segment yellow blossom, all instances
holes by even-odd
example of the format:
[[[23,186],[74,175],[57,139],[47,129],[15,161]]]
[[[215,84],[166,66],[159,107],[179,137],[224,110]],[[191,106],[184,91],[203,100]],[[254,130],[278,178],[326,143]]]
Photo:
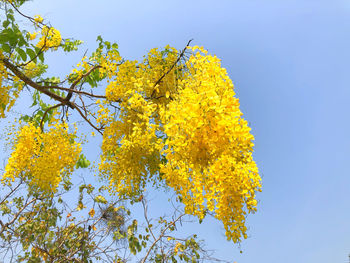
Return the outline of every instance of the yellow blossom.
[[[36,37],[38,33],[36,32],[30,33],[29,31],[28,35],[29,33],[29,38],[30,40],[34,40]]]
[[[261,189],[260,178],[257,167],[252,157],[254,136],[250,134],[250,129],[239,108],[239,101],[235,96],[233,84],[217,57],[209,55],[202,47],[195,46],[189,49],[191,54],[185,64],[176,64],[179,52],[169,47],[163,52],[153,48],[143,62],[126,61],[118,67],[116,76],[110,80],[106,90],[107,101],[100,103],[97,121],[105,127],[103,138],[101,162],[99,166],[101,176],[110,180],[110,190],[121,196],[141,196],[147,182],[157,183],[158,173],[169,187],[173,188],[185,205],[185,212],[203,219],[208,209],[214,216],[223,223],[228,239],[237,242],[246,237],[245,219],[247,214],[255,212],[257,203],[255,194]],[[111,115],[107,102],[119,102],[121,109],[117,115]]]
[[[88,212],[90,213],[88,213],[90,217],[93,217],[95,214],[95,210],[93,208]]]
[[[50,48],[57,49],[61,43],[62,42],[62,38],[60,32],[56,29],[52,27],[44,26],[43,25],[41,32],[41,36],[39,41],[36,46],[41,49],[45,51],[49,49]]]
[[[24,73],[27,77],[32,78],[37,77],[40,73],[40,68],[32,61],[31,61],[25,66],[24,71]]]
[[[43,22],[43,18],[39,15],[35,15],[34,17],[34,21],[37,23],[42,23]]]
[[[0,62],[0,118],[4,118],[5,116],[5,112],[8,112],[13,106],[24,86],[22,81],[16,76],[13,78],[13,82],[9,84],[8,78],[9,80],[9,73],[7,69],[5,68],[4,64]],[[0,58],[4,56],[2,52],[0,50]]]
[[[17,132],[13,146],[13,151],[5,168],[5,172],[2,178],[2,183],[9,183],[19,177],[29,181],[29,184],[46,192],[55,192],[59,184],[63,177],[68,177],[73,171],[75,165],[79,157],[81,149],[80,145],[74,141],[74,134],[68,134],[67,125],[63,123],[51,124],[49,132],[43,133],[40,129],[32,124],[23,127]]]
[[[177,242],[174,248],[174,253],[177,254],[182,245],[181,244],[180,242]]]

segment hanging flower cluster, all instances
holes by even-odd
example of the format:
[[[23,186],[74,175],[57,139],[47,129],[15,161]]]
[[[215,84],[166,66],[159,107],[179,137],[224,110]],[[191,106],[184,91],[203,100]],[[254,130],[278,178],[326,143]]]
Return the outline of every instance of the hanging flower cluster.
[[[50,48],[57,49],[60,45],[62,41],[62,38],[60,32],[56,29],[52,27],[44,26],[43,25],[41,32],[41,36],[36,46],[41,49],[45,51],[49,49]]]
[[[15,135],[15,139],[13,145],[13,151],[6,166],[4,174],[2,178],[2,183],[10,183],[17,178],[22,178],[28,181],[30,185],[36,187],[45,192],[55,192],[63,177],[68,177],[73,171],[74,167],[78,160],[81,150],[80,144],[74,141],[75,133],[69,133],[67,124],[63,123],[51,123],[47,132],[43,132],[40,128],[30,124],[22,127]]]
[[[98,121],[106,127],[104,132],[100,170],[101,175],[109,179],[111,190],[122,196],[136,196],[141,194],[147,182],[156,182],[159,177],[155,177],[156,174],[175,190],[185,207],[186,212],[202,219],[208,211],[212,212],[218,220],[222,221],[226,230],[227,238],[239,243],[242,236],[246,238],[245,216],[250,212],[255,212],[257,203],[255,193],[261,189],[260,178],[257,167],[252,157],[254,137],[250,133],[247,121],[242,118],[238,100],[235,96],[232,82],[217,57],[209,55],[204,49],[196,47],[191,49],[191,55],[185,63],[178,62],[178,53],[174,48],[166,47],[165,51],[151,50],[142,62],[126,61],[118,67],[114,79],[110,80],[106,90],[107,100],[100,104]],[[119,110],[110,115],[108,103],[119,102]]]
[[[253,138],[247,123],[242,117],[238,99],[234,97],[233,85],[227,74],[226,70],[221,67],[220,60],[214,56],[207,55],[204,49],[190,57],[186,64],[189,74],[179,82],[179,91],[165,109],[162,120],[164,124],[164,132],[167,136],[163,152],[167,161],[166,164],[162,164],[160,170],[168,184],[177,192],[185,205],[186,212],[203,218],[208,210],[214,212],[216,218],[223,222],[228,239],[238,242],[241,236],[246,236],[245,215],[256,210],[255,192],[261,188],[260,179],[257,167],[252,157],[253,145]]]
[[[12,108],[18,97],[23,88],[23,82],[21,82],[17,76],[14,76],[8,72],[1,60],[4,56],[0,50],[0,118],[5,118],[5,112],[7,112]]]
[[[167,47],[167,52],[161,52],[156,49],[151,50],[151,51],[141,64],[136,61],[126,61],[119,66],[117,72],[114,77],[109,83],[106,90],[107,101],[100,105],[99,117],[97,121],[107,126],[104,132],[104,137],[102,149],[103,153],[101,158],[100,169],[101,175],[109,179],[112,192],[118,192],[119,195],[136,196],[142,193],[142,191],[147,181],[152,180],[155,184],[157,181],[153,176],[158,174],[161,157],[160,152],[162,145],[162,140],[157,133],[160,127],[160,120],[159,109],[165,105],[170,99],[165,95],[175,88],[176,78],[173,71],[164,77],[164,81],[156,85],[155,82],[161,77],[165,70],[169,69],[175,62],[177,58],[177,52],[174,48]],[[120,111],[112,116],[106,107],[108,102],[119,102],[120,106]]]

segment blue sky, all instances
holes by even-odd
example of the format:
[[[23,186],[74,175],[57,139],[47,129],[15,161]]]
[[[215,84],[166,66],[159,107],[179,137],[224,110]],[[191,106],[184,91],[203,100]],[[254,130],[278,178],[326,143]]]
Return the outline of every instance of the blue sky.
[[[23,10],[30,15],[40,14],[62,32],[63,36],[84,40],[83,50],[75,56],[51,57],[52,72],[68,72],[85,50],[92,51],[95,47],[96,36],[101,35],[106,39],[117,42],[124,58],[139,59],[151,48],[170,45],[180,49],[193,37],[194,44],[203,46],[219,57],[234,83],[244,116],[249,121],[256,139],[255,158],[263,178],[263,191],[259,196],[258,212],[248,218],[249,238],[241,243],[242,255],[236,246],[225,241],[220,224],[208,219],[202,228],[202,235],[208,242],[208,247],[217,249],[217,255],[241,263],[324,263],[347,262],[350,251],[350,178],[349,174],[350,150],[350,2],[343,0],[295,0],[275,1],[269,0],[171,1],[150,0],[112,1],[101,0],[69,1],[36,0],[25,5]]]

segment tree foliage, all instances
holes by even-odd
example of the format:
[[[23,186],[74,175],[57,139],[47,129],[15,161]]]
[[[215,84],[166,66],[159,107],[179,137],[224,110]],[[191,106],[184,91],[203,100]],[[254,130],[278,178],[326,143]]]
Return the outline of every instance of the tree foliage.
[[[32,17],[22,14],[21,7],[26,0],[1,0],[0,7],[2,12],[0,38],[0,118],[5,120],[18,99],[31,99],[33,112],[24,111],[17,116],[18,124],[13,126],[7,134],[11,151],[2,175],[0,247],[7,256],[14,260],[30,262],[91,262],[95,260],[122,262],[141,252],[141,262],[152,261],[156,262],[203,261],[211,258],[195,236],[177,238],[175,229],[181,221],[197,217],[201,222],[208,214],[223,223],[227,239],[237,243],[247,237],[246,216],[257,210],[256,192],[261,190],[261,179],[252,156],[254,143],[247,121],[243,119],[231,80],[217,57],[198,46],[190,47],[190,42],[180,51],[167,45],[164,49],[153,49],[139,61],[125,59],[120,55],[117,44],[97,38],[97,50],[84,56],[66,76],[48,76],[46,58],[49,51],[60,56],[64,53],[76,51],[82,41],[62,38],[61,33],[39,15]],[[178,205],[170,218],[162,217],[155,221],[149,218],[145,196],[156,188],[172,189]],[[81,129],[89,129],[102,138],[100,162],[93,167],[83,153]],[[76,169],[89,167],[103,183],[100,188],[83,182],[80,186],[73,184],[72,178]],[[145,223],[140,227],[137,220],[132,218],[129,208],[142,204]],[[67,201],[67,196],[77,195],[77,206]],[[79,117],[86,125],[79,125],[69,120]]]

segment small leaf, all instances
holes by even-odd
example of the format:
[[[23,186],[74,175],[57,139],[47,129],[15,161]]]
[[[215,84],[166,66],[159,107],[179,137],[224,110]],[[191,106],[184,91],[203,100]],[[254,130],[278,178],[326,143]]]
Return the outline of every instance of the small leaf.
[[[23,115],[25,116],[21,116],[20,119],[20,120],[24,120],[22,121],[27,122],[31,120],[31,117],[27,115]]]
[[[20,36],[18,44],[18,46],[22,47],[22,46],[26,45],[27,47],[27,43],[23,36]]]
[[[7,16],[8,20],[14,21],[14,16],[9,12],[11,9],[8,11]]]
[[[5,20],[2,25],[3,25],[4,28],[8,28],[7,27],[10,23],[10,21],[6,20]]]
[[[8,34],[8,41],[11,46],[16,46],[16,45],[18,41],[18,37],[17,33],[10,28],[7,28]]]
[[[26,52],[29,56],[32,61],[36,62],[36,54],[32,49],[28,48],[27,47]]]
[[[90,161],[86,159],[86,158],[82,153],[79,158],[79,159],[76,164],[76,168],[85,168],[89,167],[90,163]]]
[[[19,48],[16,48],[17,53],[20,55],[21,59],[25,62],[27,58],[27,56],[24,50]]]
[[[100,203],[106,204],[107,202],[107,200],[105,199],[106,198],[100,195],[99,195],[95,197],[94,200],[95,202]]]
[[[2,48],[5,52],[10,53],[11,52],[11,48],[8,44],[4,44],[3,43]]]
[[[40,52],[38,56],[41,62],[44,63],[44,52]]]

